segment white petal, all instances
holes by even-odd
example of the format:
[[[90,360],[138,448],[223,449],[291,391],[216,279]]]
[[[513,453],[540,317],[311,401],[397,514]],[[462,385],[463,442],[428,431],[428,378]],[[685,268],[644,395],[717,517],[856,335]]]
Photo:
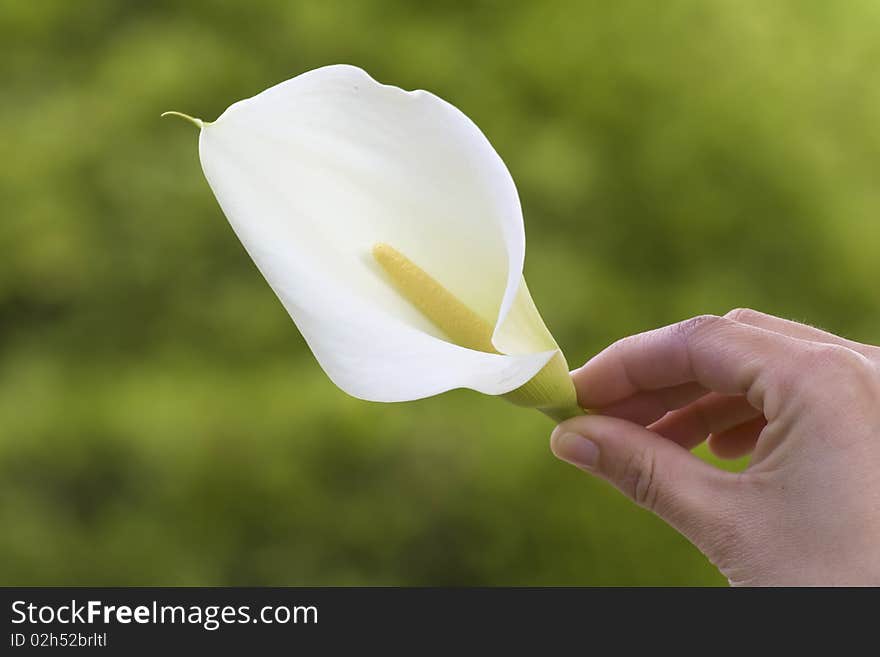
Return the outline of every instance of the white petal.
[[[499,321],[495,329],[492,340],[493,344],[498,351],[505,354],[523,354],[559,348],[539,313],[530,294],[524,278],[520,282],[508,311]]]
[[[506,356],[477,352],[447,343],[427,320],[387,284],[370,254],[373,243],[387,242],[406,255],[493,324],[512,305],[521,280],[524,243],[521,213],[516,189],[505,166],[478,128],[453,106],[424,91],[409,92],[376,83],[362,69],[334,65],[307,73],[230,107],[217,121],[202,128],[200,152],[204,172],[234,230],[300,329],[322,366],[334,382],[352,395],[370,400],[395,401],[424,397],[456,387],[468,387],[490,394],[503,394],[530,379],[550,358],[553,351]]]

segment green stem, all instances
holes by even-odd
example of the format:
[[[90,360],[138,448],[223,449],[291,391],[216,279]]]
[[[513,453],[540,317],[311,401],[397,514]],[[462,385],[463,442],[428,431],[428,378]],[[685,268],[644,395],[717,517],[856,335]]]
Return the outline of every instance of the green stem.
[[[588,415],[588,412],[579,406],[575,405],[568,407],[556,407],[544,409],[538,409],[557,424],[574,417]]]
[[[518,388],[502,396],[513,404],[537,409],[558,423],[570,418],[585,414],[584,410],[578,405],[576,392],[569,371],[568,365],[561,351],[557,351],[551,360],[530,380]]]

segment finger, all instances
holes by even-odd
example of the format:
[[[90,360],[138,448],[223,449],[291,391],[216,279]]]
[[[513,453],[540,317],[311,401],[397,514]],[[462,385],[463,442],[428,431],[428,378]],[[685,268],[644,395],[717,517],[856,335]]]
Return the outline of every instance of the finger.
[[[751,405],[743,395],[728,395],[717,393],[710,393],[685,407],[670,413],[650,426],[650,430],[663,436],[679,444],[686,449],[692,449],[704,441],[712,433],[722,433],[756,417],[763,417],[762,413]]]
[[[551,449],[557,457],[607,480],[638,504],[653,511],[694,540],[696,534],[712,525],[729,505],[727,488],[729,474],[707,464],[679,446],[636,424],[616,418],[593,415],[571,419],[559,425],[551,436]]]
[[[738,308],[726,314],[726,318],[742,323],[762,328],[795,338],[828,344],[833,344],[847,347],[869,358],[877,358],[880,354],[878,347],[863,344],[847,339],[808,325],[784,319],[746,308]]]
[[[599,414],[624,419],[645,426],[651,424],[671,411],[687,405],[705,395],[708,391],[698,383],[686,383],[681,385],[652,391],[639,392],[629,398],[600,409],[593,409]]]
[[[753,452],[760,435],[767,423],[765,418],[761,416],[724,431],[710,435],[707,442],[709,449],[718,457],[724,459],[736,459]]]
[[[609,347],[572,373],[580,404],[586,408],[604,408],[642,391],[655,390],[695,382],[710,390],[730,394],[746,394],[754,406],[761,408],[768,385],[779,379],[795,379],[795,354],[805,343],[775,332],[712,315],[695,318],[620,340]]]

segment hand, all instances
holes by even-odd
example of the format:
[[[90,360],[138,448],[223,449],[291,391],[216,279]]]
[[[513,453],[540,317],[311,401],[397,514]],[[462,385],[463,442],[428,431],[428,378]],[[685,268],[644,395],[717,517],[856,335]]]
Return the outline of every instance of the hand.
[[[742,308],[723,317],[704,316],[620,340],[572,373],[581,405],[597,414],[568,420],[554,430],[550,446],[557,457],[608,480],[636,502],[656,513],[694,543],[734,585],[880,585],[880,348],[846,340],[820,330]],[[727,473],[699,459],[688,451],[708,438],[708,447],[720,458],[733,458],[752,453],[750,465],[743,473]]]

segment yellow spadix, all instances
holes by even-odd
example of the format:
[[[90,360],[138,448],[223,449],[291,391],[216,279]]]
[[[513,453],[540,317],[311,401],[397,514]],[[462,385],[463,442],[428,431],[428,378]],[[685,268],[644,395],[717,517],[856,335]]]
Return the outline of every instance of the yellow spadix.
[[[373,257],[385,272],[396,290],[449,338],[451,342],[466,348],[489,353],[499,354],[492,341],[494,327],[471,309],[439,282],[399,251],[387,243],[376,243],[372,249]],[[571,381],[567,363],[561,351],[557,351],[553,358],[528,382],[502,396],[517,405],[536,408],[558,422],[585,412],[577,405],[575,390]]]

